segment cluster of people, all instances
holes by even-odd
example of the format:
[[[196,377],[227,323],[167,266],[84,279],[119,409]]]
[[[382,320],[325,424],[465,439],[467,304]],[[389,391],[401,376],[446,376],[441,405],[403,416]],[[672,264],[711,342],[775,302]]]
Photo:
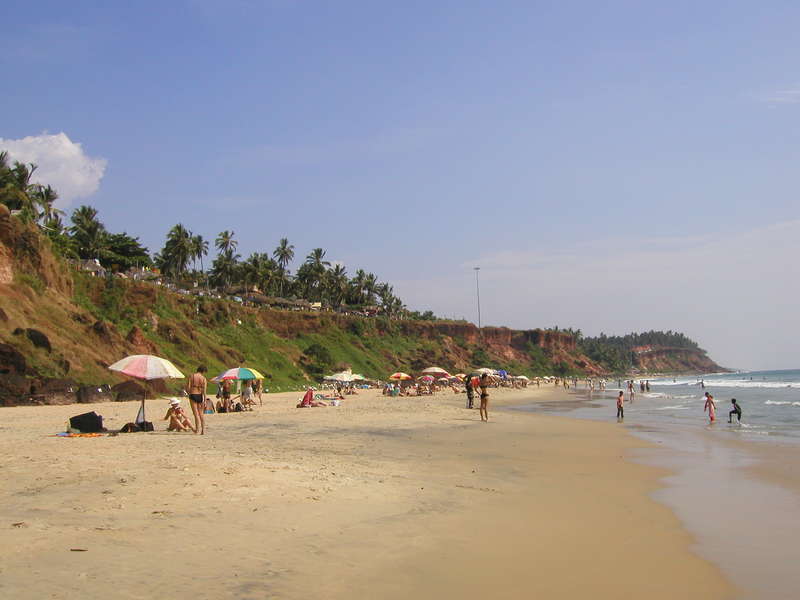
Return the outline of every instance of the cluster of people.
[[[706,391],[704,394],[704,413],[707,413],[709,417],[709,424],[713,424],[716,420],[716,403],[712,394]],[[742,414],[742,410],[736,399],[731,399],[732,408],[729,412],[729,418],[728,422],[733,423],[732,418],[736,415],[737,422],[741,423]],[[618,422],[624,420],[624,392],[620,390],[616,399],[617,417]],[[628,382],[631,393],[631,402],[633,397],[632,385],[632,381]]]
[[[264,390],[261,380],[243,380],[240,395],[232,396],[233,386],[232,380],[223,380],[218,387],[216,405],[207,394],[208,388],[208,381],[206,377],[207,367],[200,365],[186,381],[184,391],[188,396],[194,423],[190,422],[188,416],[181,406],[180,398],[171,398],[164,420],[169,420],[168,431],[191,431],[201,435],[205,433],[205,422],[204,415],[216,413],[239,412],[245,410],[252,410],[256,403],[256,397],[263,406],[262,394]]]
[[[716,403],[713,396],[708,392],[703,393],[705,397],[704,412],[709,414],[709,424],[715,423],[716,417]],[[736,399],[732,398],[731,400],[732,408],[729,412],[729,423],[732,423],[732,419],[735,414],[737,422],[741,423],[742,410]]]
[[[474,408],[474,402],[476,391],[480,390],[479,398],[480,402],[480,414],[482,422],[488,422],[488,406],[489,396],[488,389],[492,382],[487,374],[483,373],[480,377],[469,377],[465,383],[466,387],[467,401],[467,408],[470,409]]]

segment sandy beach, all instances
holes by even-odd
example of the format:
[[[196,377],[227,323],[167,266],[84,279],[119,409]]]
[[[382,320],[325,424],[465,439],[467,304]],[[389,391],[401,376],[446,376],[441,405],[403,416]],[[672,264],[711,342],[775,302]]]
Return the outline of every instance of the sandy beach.
[[[207,436],[164,432],[165,400],[148,400],[148,415],[160,432],[89,438],[52,438],[72,415],[92,409],[103,415],[109,430],[135,418],[136,403],[5,408],[0,419],[0,472],[4,483],[0,491],[0,595],[17,598],[311,598],[433,598],[445,594],[464,598],[727,598],[736,593],[717,568],[691,551],[694,541],[670,509],[650,498],[668,471],[625,459],[648,444],[613,424],[495,409],[488,425],[463,406],[464,396],[447,393],[421,398],[388,398],[367,390],[333,408],[295,409],[300,393],[269,394],[254,412],[210,416]],[[493,407],[566,396],[559,389],[494,390]]]

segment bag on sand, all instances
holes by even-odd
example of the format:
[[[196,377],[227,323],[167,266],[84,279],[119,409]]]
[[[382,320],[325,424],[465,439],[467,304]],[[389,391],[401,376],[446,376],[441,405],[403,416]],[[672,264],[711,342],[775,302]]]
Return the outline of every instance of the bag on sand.
[[[138,423],[138,425],[141,431],[146,432],[150,432],[154,431],[154,426],[152,422],[146,421],[141,421],[143,422]]]
[[[95,411],[85,413],[69,418],[70,428],[79,430],[82,433],[96,433],[103,432],[102,416],[98,415]]]
[[[132,422],[130,422],[126,424],[120,429],[120,433],[126,433],[137,432],[141,431],[141,430],[138,425]]]

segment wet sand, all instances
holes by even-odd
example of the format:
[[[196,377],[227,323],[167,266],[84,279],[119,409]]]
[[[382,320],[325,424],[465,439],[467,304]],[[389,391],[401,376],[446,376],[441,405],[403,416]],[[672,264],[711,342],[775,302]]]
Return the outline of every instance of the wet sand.
[[[166,433],[160,420],[155,433],[67,439],[51,437],[71,415],[93,409],[104,415],[108,428],[134,419],[135,403],[9,408],[0,411],[0,529],[0,595],[18,598],[126,598],[161,597],[182,598],[437,597],[448,593],[464,598],[622,598],[729,598],[736,593],[717,568],[691,551],[694,541],[671,510],[651,498],[666,470],[624,459],[649,445],[614,425],[496,409],[487,425],[463,406],[464,396],[444,392],[434,397],[386,399],[371,391],[346,399],[341,407],[294,409],[300,393],[265,395],[265,405],[254,412],[210,416],[208,435]],[[493,407],[564,396],[562,391],[550,389],[493,392]],[[167,410],[165,401],[148,401],[148,417],[155,422]]]
[[[725,432],[724,423],[718,423],[713,427],[685,427],[669,422],[660,423],[647,415],[639,415],[633,407],[626,412],[625,428],[652,443],[651,447],[634,450],[632,455],[636,461],[669,469],[670,473],[663,481],[666,486],[653,492],[653,497],[670,507],[696,539],[694,549],[702,556],[715,563],[738,588],[738,597],[765,600],[796,599],[800,583],[800,573],[795,566],[800,560],[800,549],[795,541],[800,537],[800,524],[795,517],[800,511],[800,445],[787,441],[777,441],[765,438],[757,440],[736,440],[718,435]],[[564,398],[530,403],[529,407],[539,412],[608,421],[613,421],[614,396],[588,398],[585,390],[580,389]]]

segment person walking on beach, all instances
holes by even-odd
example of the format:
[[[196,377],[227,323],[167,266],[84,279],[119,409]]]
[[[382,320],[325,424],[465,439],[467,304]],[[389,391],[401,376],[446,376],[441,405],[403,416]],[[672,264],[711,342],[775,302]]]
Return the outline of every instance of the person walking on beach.
[[[617,417],[618,421],[624,420],[624,393],[621,389],[617,398]]]
[[[204,412],[203,407],[207,389],[207,381],[204,375],[207,369],[204,365],[200,365],[195,372],[188,378],[185,390],[188,394],[195,423],[194,432],[204,434]]]
[[[711,394],[707,394],[705,403],[704,408],[704,412],[708,412],[709,418],[709,424],[713,424],[715,420],[715,411],[716,407],[715,403]]]
[[[634,397],[635,393],[634,389],[633,380],[629,380],[628,383],[629,398],[629,402],[633,402]]]
[[[738,423],[741,423],[741,419],[742,411],[735,398],[731,399],[731,401],[733,408],[729,413],[729,423],[732,423],[732,416],[736,413]]]
[[[488,423],[488,406],[489,394],[487,389],[489,381],[487,373],[483,373],[480,378],[480,410],[481,420]]]

